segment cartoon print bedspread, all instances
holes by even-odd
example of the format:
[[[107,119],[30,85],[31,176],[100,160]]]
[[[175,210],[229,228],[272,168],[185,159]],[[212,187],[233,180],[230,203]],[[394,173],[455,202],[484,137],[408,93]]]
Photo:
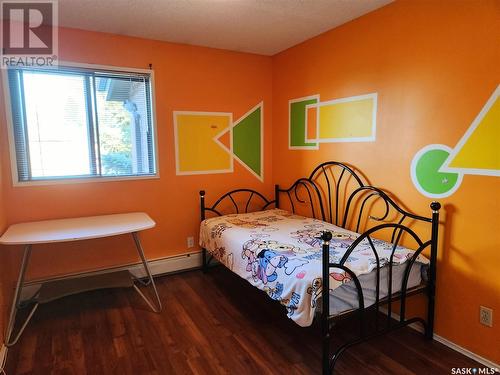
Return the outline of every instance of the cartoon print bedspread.
[[[215,256],[221,263],[256,287],[266,292],[272,298],[279,301],[287,307],[288,317],[301,326],[308,326],[312,324],[318,300],[321,294],[322,275],[321,256],[322,244],[318,237],[320,231],[329,230],[334,234],[330,246],[330,262],[339,262],[349,245],[360,235],[320,220],[303,217],[280,209],[274,209],[252,213],[227,215],[208,219],[202,222],[200,229],[200,245]],[[376,268],[376,261],[368,241],[364,240],[357,246],[345,264],[358,276],[369,273]],[[382,240],[372,239],[382,266],[388,262],[393,245]],[[334,290],[343,284],[350,281],[350,277],[343,270],[331,268],[330,277],[330,290]],[[414,252],[399,245],[395,252],[394,264],[403,264]],[[418,261],[427,265],[428,260],[420,255]]]

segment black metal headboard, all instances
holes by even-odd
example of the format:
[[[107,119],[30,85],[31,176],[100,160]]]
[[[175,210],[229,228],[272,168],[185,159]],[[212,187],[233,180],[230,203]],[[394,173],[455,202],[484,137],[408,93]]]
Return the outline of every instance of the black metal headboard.
[[[359,233],[369,228],[372,223],[378,225],[382,222],[402,224],[406,221],[415,220],[431,223],[431,218],[413,214],[408,211],[385,191],[376,187],[369,185],[354,167],[344,163],[333,161],[327,161],[314,168],[309,177],[299,178],[290,187],[283,189],[276,185],[274,200],[270,200],[262,194],[252,189],[237,189],[226,193],[216,200],[214,204],[206,207],[205,198],[205,191],[200,191],[201,219],[205,220],[208,212],[218,216],[233,213],[246,213],[275,207],[286,209],[292,212],[322,220]],[[395,227],[390,239],[394,240],[398,234]]]
[[[302,205],[302,213],[307,213],[312,217],[338,225],[342,225],[344,203],[346,200],[346,194],[350,194],[356,189],[365,185],[362,180],[356,173],[353,168],[343,163],[332,161],[328,161],[317,166],[307,178],[300,178],[287,189],[276,188],[277,205],[288,203],[290,210],[294,212]],[[285,200],[280,199],[280,193],[285,193]]]
[[[245,213],[264,210],[271,207],[275,204],[275,200],[268,200],[263,194],[251,189],[237,189],[226,193],[216,200],[214,204],[208,207],[206,206],[205,199],[205,191],[203,190],[199,191],[200,196],[201,218],[202,221],[206,219],[207,212],[220,216],[232,213]]]
[[[413,214],[408,211],[385,191],[379,188],[370,185],[356,172],[355,168],[343,163],[334,161],[328,161],[317,166],[307,178],[301,178],[295,181],[290,187],[283,189],[278,186],[275,187],[275,197],[276,207],[284,208],[293,212],[316,218],[359,233],[367,229],[373,224],[379,225],[384,222],[401,224],[414,220],[430,223],[432,218]],[[395,227],[390,240],[394,240],[397,235]]]

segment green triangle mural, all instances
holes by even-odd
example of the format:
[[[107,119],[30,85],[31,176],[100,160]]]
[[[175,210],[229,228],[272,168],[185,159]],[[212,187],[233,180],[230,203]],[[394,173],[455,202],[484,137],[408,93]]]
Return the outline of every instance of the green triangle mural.
[[[262,103],[250,110],[250,111],[235,123],[233,127],[233,154],[238,158],[241,163],[245,166],[259,178],[262,179],[262,140],[263,136],[262,131]]]

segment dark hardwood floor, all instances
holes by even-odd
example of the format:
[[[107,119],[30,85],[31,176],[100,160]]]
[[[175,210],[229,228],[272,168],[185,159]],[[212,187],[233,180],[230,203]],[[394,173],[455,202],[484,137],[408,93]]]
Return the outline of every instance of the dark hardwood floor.
[[[265,295],[222,267],[216,267],[205,274],[195,271],[166,276],[158,279],[159,289],[164,306],[162,314],[151,313],[134,290],[103,290],[68,297],[41,307],[19,343],[10,350],[6,370],[6,375],[23,374],[135,374],[253,374],[320,374],[320,327],[301,328],[284,316],[281,306],[269,300]],[[349,349],[339,361],[336,369],[338,374],[451,374],[451,367],[477,367],[479,364],[436,342],[426,341],[423,336],[410,329],[404,329]],[[335,334],[335,341],[339,342],[351,331],[348,323]]]

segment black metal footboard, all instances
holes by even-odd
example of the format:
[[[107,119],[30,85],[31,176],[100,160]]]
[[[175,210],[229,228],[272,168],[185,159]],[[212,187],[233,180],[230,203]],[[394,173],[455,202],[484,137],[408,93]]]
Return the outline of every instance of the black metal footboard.
[[[438,202],[432,202],[430,206],[432,210],[432,218],[418,217],[415,214],[413,219],[431,223],[430,239],[424,242],[415,232],[405,225],[394,223],[381,224],[370,229],[363,233],[356,239],[338,262],[330,262],[330,245],[332,238],[332,232],[323,232],[321,237],[323,241],[322,274],[323,283],[321,296],[322,302],[321,320],[322,338],[322,375],[334,373],[335,366],[339,358],[345,350],[355,345],[414,323],[419,323],[423,325],[425,332],[425,338],[433,339],[434,324],[435,290],[438,236],[439,210],[441,206]],[[330,316],[329,306],[330,280],[330,268],[336,268],[348,273],[357,290],[358,300],[358,308],[347,313],[357,315],[359,324],[359,336],[335,349],[332,354],[330,338],[334,324],[339,318],[343,318],[346,314]],[[368,241],[376,260],[376,282],[375,303],[371,306],[365,306],[363,291],[359,279],[346,265],[348,258],[362,241]],[[393,279],[393,258],[399,242],[404,233],[408,235],[418,244],[418,248],[406,262],[400,291],[393,293],[392,289]],[[380,272],[384,265],[378,255],[372,239],[379,231],[392,230],[394,240],[390,258],[387,263],[388,271],[388,291],[386,297],[380,298]],[[426,284],[408,289],[408,283],[410,272],[419,255],[429,247],[430,253],[428,279]],[[417,317],[406,318],[407,296],[424,293],[427,297],[427,320]],[[366,316],[369,311],[375,311],[375,327],[371,331],[367,329],[367,321]],[[399,313],[399,319],[398,323],[393,323],[393,304],[396,300],[400,302]],[[384,305],[388,306],[386,310],[387,315],[385,324],[381,326],[379,322],[380,307]]]

